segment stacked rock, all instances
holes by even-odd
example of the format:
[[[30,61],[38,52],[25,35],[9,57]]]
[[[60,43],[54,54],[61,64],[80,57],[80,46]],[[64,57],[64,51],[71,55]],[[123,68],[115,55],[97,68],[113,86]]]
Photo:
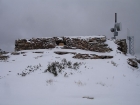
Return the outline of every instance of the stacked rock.
[[[80,59],[110,59],[114,57],[112,56],[106,55],[102,55],[90,54],[91,55],[87,54],[83,54],[77,53],[79,54],[75,54],[73,57],[73,58]]]
[[[92,51],[101,52],[108,52],[112,51],[112,49],[106,46],[109,46],[103,42],[107,41],[106,40],[106,37],[101,37],[97,38],[99,37],[95,38],[97,37],[93,38],[82,39],[80,38],[66,38],[65,36],[66,41],[66,45],[65,48],[69,48],[74,47],[78,49],[88,50]]]
[[[115,42],[118,46],[118,48],[116,48],[125,54],[127,54],[127,46],[126,39],[122,39],[120,40],[116,40],[116,42]]]
[[[92,38],[90,37],[86,39],[82,38],[78,38],[77,36],[77,38],[65,37],[60,37],[44,38],[33,38],[28,40],[24,39],[20,39],[15,41],[15,51],[23,50],[38,49],[44,49],[55,48],[56,45],[64,46],[63,48],[71,49],[75,48],[73,49],[79,49],[92,51],[101,52],[108,52],[112,51],[112,49],[108,47],[108,45],[104,43],[106,41],[106,37],[104,36],[100,37],[96,37]]]
[[[16,51],[23,50],[38,49],[44,49],[55,48],[56,44],[55,39],[53,38],[35,38],[37,39],[33,38],[28,40],[24,39],[20,39],[15,41],[15,49]]]

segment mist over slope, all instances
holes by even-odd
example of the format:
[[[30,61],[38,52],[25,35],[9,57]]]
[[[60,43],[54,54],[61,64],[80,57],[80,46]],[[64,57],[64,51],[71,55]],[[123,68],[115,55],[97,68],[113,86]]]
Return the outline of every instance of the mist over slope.
[[[3,105],[39,105],[37,104],[44,105],[86,105],[106,105],[110,104],[117,105],[139,105],[140,103],[139,99],[140,95],[140,64],[137,62],[137,68],[133,67],[128,64],[128,58],[135,58],[127,53],[126,55],[117,49],[118,45],[114,43],[116,41],[107,39],[104,43],[108,45],[108,47],[112,49],[112,51],[106,52],[98,52],[86,50],[78,49],[62,49],[62,46],[56,46],[55,48],[47,49],[25,50],[19,51],[15,53],[2,54],[5,56],[9,56],[9,58],[4,60],[0,60],[0,104]],[[108,56],[113,56],[109,59]],[[77,55],[79,57],[73,57]]]

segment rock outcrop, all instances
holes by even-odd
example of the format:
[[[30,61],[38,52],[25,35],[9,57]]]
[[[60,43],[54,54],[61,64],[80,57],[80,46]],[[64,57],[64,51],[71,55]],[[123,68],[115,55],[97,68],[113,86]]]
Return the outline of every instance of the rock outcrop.
[[[120,40],[116,40],[116,42],[115,42],[118,46],[118,48],[116,48],[125,54],[127,54],[127,46],[126,39],[122,39]]]
[[[113,56],[103,55],[89,54],[81,54],[79,53],[74,56],[73,57],[73,58],[82,59],[109,59],[113,58]]]
[[[131,58],[128,59],[128,64],[133,67],[136,68],[138,68],[138,64],[136,60],[137,59]]]
[[[60,55],[69,54],[76,54],[76,52],[67,52],[57,51],[53,53]]]
[[[10,57],[9,56],[0,55],[0,60],[6,60]]]

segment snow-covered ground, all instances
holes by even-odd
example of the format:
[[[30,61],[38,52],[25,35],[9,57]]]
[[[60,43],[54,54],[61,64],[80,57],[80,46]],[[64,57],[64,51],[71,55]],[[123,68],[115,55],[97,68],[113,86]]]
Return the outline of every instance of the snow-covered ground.
[[[117,46],[112,40],[107,40],[107,44],[114,50],[109,53],[101,53],[76,49],[77,50],[71,49],[62,49],[58,47],[54,49],[27,50],[21,52],[25,52],[26,56],[22,56],[25,54],[16,55],[12,55],[9,53],[10,58],[6,61],[1,61],[0,64],[0,105],[140,105],[140,68],[136,69],[132,67],[127,64],[127,59],[134,56],[117,53]],[[48,72],[44,73],[44,70],[47,69],[47,65],[51,62],[58,61],[60,62],[64,58],[68,61],[77,62],[81,62],[82,64],[78,70],[75,70],[67,68],[60,73],[56,77],[52,74]],[[86,59],[84,60],[71,58],[75,55],[72,54],[58,55],[53,52],[56,51],[64,51],[80,53],[87,54],[111,55],[115,58],[109,59]],[[18,73],[22,73],[22,71],[28,71],[32,68],[35,68],[38,67],[34,72],[31,72],[25,76],[18,75]],[[43,51],[43,53],[32,53],[36,51],[40,51],[39,52]],[[114,61],[115,65],[112,65]],[[90,98],[84,98],[88,96]],[[67,73],[67,76],[64,75]]]

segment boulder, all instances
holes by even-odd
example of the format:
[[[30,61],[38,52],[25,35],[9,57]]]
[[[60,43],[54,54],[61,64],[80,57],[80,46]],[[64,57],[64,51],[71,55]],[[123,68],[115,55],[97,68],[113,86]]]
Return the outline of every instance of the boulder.
[[[133,67],[136,68],[138,68],[138,65],[135,59],[133,58],[129,58],[128,60],[128,64]]]

